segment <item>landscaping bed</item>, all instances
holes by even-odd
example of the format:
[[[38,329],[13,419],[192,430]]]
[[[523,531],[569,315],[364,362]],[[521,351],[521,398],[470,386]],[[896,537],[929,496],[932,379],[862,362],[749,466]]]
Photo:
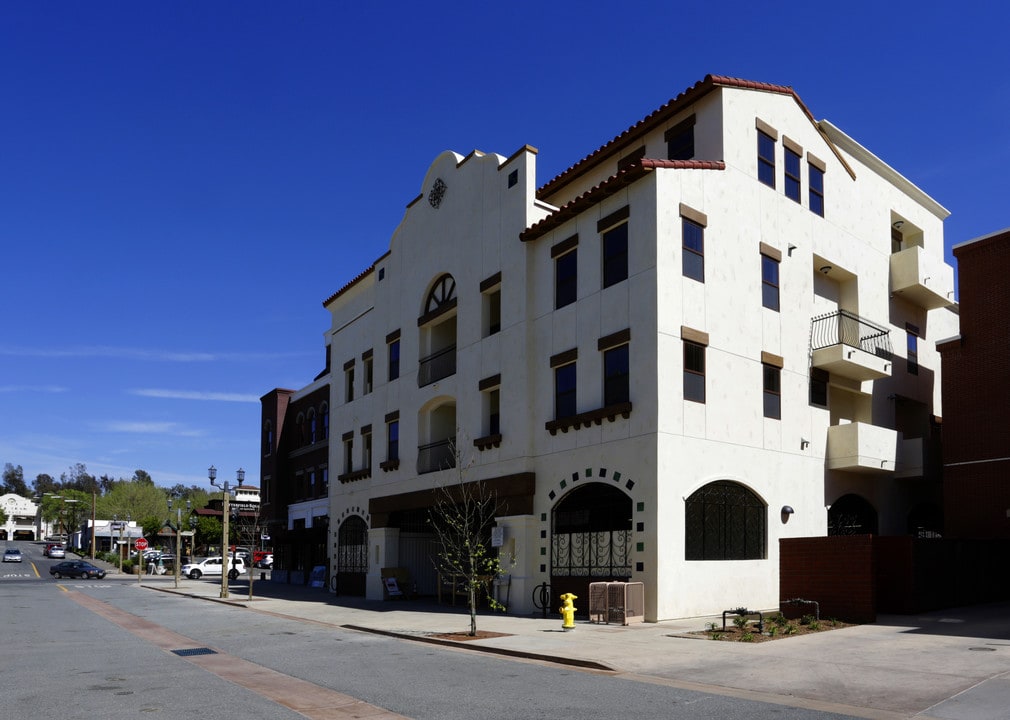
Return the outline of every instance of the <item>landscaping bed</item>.
[[[705,630],[690,632],[689,635],[724,642],[746,642],[757,643],[824,632],[853,626],[855,624],[842,622],[835,619],[817,619],[813,616],[806,615],[798,619],[788,619],[779,612],[765,618],[762,631],[758,629],[757,622],[746,616],[734,616],[732,623],[727,622],[725,631],[719,623],[710,623]]]

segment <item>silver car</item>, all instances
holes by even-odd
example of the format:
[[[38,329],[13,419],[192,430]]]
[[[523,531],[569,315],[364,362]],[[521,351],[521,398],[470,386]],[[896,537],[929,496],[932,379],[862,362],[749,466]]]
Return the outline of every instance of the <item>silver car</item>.
[[[3,563],[12,562],[22,563],[22,553],[18,548],[10,547],[5,550],[3,557]]]

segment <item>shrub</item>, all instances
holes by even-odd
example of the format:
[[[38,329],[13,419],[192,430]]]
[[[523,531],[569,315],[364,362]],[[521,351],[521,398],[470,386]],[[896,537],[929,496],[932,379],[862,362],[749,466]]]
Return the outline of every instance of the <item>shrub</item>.
[[[746,632],[741,636],[740,641],[743,642],[754,642],[754,636],[752,632]]]

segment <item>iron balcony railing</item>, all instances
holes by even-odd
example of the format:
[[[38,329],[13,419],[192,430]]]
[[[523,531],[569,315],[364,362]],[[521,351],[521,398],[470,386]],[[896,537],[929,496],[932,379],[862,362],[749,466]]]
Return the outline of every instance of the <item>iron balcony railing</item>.
[[[812,318],[812,351],[841,344],[858,348],[873,355],[890,360],[893,354],[889,334],[889,330],[845,310],[841,310]]]
[[[456,373],[456,345],[453,344],[419,360],[418,386],[423,387]]]
[[[422,474],[455,467],[456,463],[454,450],[455,444],[455,436],[443,440],[419,446],[418,451],[418,473]]]

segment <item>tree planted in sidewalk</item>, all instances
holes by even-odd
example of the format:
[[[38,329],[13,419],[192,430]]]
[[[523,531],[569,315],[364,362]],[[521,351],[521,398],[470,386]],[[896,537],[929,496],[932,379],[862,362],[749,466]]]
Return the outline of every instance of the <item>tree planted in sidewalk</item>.
[[[498,509],[498,497],[483,481],[467,481],[467,473],[472,462],[463,466],[458,446],[453,440],[450,444],[452,466],[454,473],[452,481],[435,487],[435,500],[429,514],[429,521],[437,540],[437,569],[442,577],[448,577],[454,584],[452,591],[464,590],[467,598],[470,616],[469,636],[477,635],[477,609],[482,593],[487,593],[491,608],[497,610],[505,609],[489,592],[491,582],[503,572],[502,558],[491,542],[491,532]]]

